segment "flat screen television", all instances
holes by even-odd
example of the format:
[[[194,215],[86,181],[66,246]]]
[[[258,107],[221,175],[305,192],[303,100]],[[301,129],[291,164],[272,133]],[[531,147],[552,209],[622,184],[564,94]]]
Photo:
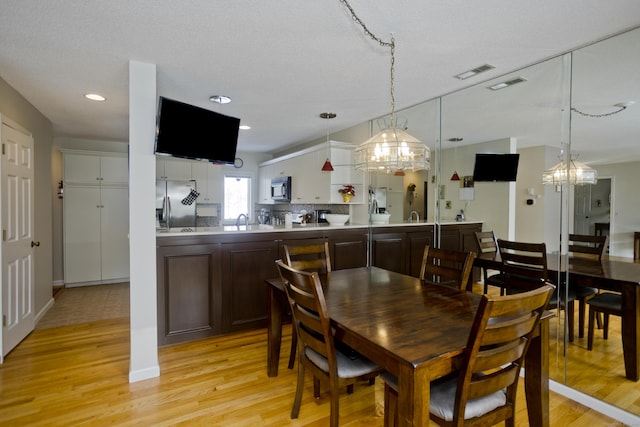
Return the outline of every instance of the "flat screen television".
[[[505,182],[516,181],[519,158],[519,154],[500,154],[476,153],[473,176],[474,182]]]
[[[215,163],[233,164],[236,153],[240,119],[232,117],[164,97],[160,97],[158,106],[157,129],[155,145],[155,153],[161,155],[168,155],[176,157],[199,160],[204,160]]]

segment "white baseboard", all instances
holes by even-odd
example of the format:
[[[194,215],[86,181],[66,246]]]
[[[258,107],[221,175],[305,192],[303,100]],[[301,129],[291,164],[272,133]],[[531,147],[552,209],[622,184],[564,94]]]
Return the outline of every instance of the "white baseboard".
[[[593,397],[562,384],[552,380],[549,380],[549,386],[550,390],[579,403],[596,411],[614,419],[626,425],[636,427],[640,426],[640,417],[615,406],[609,404]]]
[[[132,383],[160,376],[160,370],[157,364],[156,366],[135,371],[129,371],[129,382]]]
[[[39,320],[41,320],[48,311],[53,307],[55,303],[55,300],[52,296],[50,299],[40,311],[36,314],[35,319],[35,324],[37,324]]]

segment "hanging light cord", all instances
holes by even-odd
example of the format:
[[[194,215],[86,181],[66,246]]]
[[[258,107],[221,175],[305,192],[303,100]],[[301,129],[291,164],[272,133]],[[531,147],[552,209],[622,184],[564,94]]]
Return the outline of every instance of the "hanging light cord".
[[[381,39],[371,32],[364,23],[357,15],[347,0],[340,0],[350,12],[352,18],[362,29],[366,36],[379,43],[380,46],[389,47],[391,52],[390,78],[391,82],[390,86],[391,106],[391,124],[394,128],[396,126],[395,119],[395,98],[394,94],[395,60],[395,40],[392,35],[389,43]]]
[[[597,114],[591,114],[583,112],[573,107],[572,106],[571,110],[583,116],[595,118],[600,118],[610,116],[618,113],[626,109],[628,107],[626,106],[622,106],[617,110],[609,113]]]

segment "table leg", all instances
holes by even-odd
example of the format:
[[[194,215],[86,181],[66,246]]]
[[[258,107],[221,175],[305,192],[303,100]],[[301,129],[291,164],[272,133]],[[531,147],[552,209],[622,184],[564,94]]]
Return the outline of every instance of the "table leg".
[[[408,366],[401,366],[398,378],[398,398],[397,405],[399,426],[428,426],[430,422],[429,417],[430,388],[426,369],[420,369],[416,370],[412,367]]]
[[[640,378],[638,367],[640,363],[640,308],[638,304],[640,304],[640,289],[636,283],[624,283],[621,288],[622,296],[622,317],[621,321],[623,349],[626,377],[633,381],[638,381]]]
[[[275,290],[272,286],[268,286],[268,304],[267,323],[268,343],[267,362],[268,376],[273,377],[277,376],[279,363],[282,334],[282,317],[283,319],[282,306],[278,297],[275,293],[280,291]]]
[[[525,357],[525,392],[526,396],[529,421],[530,427],[549,426],[549,318],[541,320],[539,326],[539,334],[532,339]]]

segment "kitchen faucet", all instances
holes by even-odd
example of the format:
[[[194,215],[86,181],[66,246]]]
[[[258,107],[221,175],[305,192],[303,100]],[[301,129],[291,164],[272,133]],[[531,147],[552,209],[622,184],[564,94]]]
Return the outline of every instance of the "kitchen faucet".
[[[408,221],[412,221],[412,218],[415,213],[416,221],[417,222],[419,222],[419,213],[418,215],[417,211],[413,210],[414,211],[411,211],[409,216]]]
[[[377,199],[373,198],[372,197],[370,212],[372,214],[374,214],[378,213],[378,204]]]
[[[236,225],[239,229],[240,223],[241,216],[242,217],[244,217],[244,222],[245,227],[248,226],[248,214],[241,213],[237,218],[236,223]]]

